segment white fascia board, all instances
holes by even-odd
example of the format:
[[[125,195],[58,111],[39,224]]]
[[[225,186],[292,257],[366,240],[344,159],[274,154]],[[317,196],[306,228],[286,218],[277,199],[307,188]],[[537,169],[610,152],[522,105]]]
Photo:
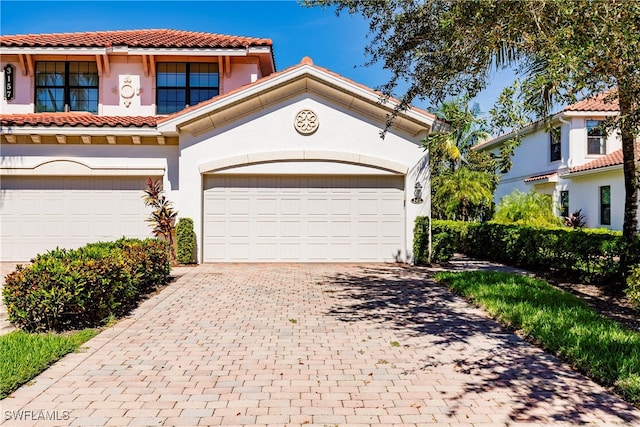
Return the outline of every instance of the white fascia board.
[[[253,54],[267,54],[271,53],[271,47],[267,46],[250,46],[247,50],[248,53]]]
[[[237,49],[221,48],[194,49],[168,48],[134,48],[128,47],[128,55],[144,55],[187,56],[247,56],[247,49],[241,48]]]
[[[40,55],[46,55],[50,54],[61,55],[103,55],[107,53],[107,49],[99,47],[0,47],[0,55],[17,54]]]
[[[1,134],[6,135],[30,135],[34,134],[41,135],[57,135],[78,136],[82,135],[99,136],[109,135],[122,136],[130,136],[132,135],[156,137],[162,135],[154,128],[126,127],[85,127],[81,126],[75,127],[53,126],[5,126],[2,130]]]
[[[586,170],[577,172],[569,172],[563,175],[562,174],[562,178],[569,179],[576,177],[589,175],[618,170],[623,168],[622,164],[619,165],[615,165]]]
[[[619,112],[605,111],[565,111],[563,116],[570,117],[599,117],[614,116],[619,114]]]

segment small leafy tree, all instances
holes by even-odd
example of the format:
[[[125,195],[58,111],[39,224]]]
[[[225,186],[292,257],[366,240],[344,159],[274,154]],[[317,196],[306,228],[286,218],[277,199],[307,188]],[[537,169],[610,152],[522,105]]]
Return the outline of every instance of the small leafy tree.
[[[512,193],[502,198],[496,209],[496,212],[493,220],[498,223],[507,224],[516,224],[534,226],[560,226],[562,223],[559,217],[555,216],[553,212],[553,202],[550,195],[538,193],[533,190],[528,193],[524,193],[515,189]]]
[[[153,235],[162,239],[168,242],[168,250],[171,259],[175,259],[174,246],[174,241],[173,237],[175,228],[175,220],[178,213],[172,206],[172,202],[167,199],[162,188],[162,184],[160,180],[155,180],[148,178],[144,192],[143,198],[145,205],[153,208],[153,211],[146,221],[150,223]]]

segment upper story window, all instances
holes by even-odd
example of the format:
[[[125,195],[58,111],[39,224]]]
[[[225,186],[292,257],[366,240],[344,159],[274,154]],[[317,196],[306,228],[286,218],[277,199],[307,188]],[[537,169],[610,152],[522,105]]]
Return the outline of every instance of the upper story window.
[[[194,105],[202,101],[207,100],[219,94],[219,76],[217,63],[157,63],[157,114],[168,114],[181,110],[190,105]]]
[[[554,127],[549,131],[550,139],[550,161],[552,162],[561,160],[561,127]]]
[[[598,120],[587,120],[587,155],[602,155],[606,154],[606,135],[604,131],[601,127],[602,121]]]
[[[96,62],[70,62],[58,61],[54,62],[44,61],[35,63],[35,112],[44,112],[85,111],[93,113],[98,113],[98,104],[99,82]]]

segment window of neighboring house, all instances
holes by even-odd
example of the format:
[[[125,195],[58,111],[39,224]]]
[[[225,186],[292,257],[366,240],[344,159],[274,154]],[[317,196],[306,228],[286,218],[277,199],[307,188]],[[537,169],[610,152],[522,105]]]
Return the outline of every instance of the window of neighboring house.
[[[556,127],[551,129],[549,133],[550,137],[550,161],[552,162],[561,160],[561,127]]]
[[[35,63],[35,112],[44,112],[85,111],[93,113],[98,113],[99,80],[96,62],[88,62],[40,61]]]
[[[600,186],[600,221],[601,225],[611,225],[611,193],[610,186]]]
[[[561,191],[560,194],[560,215],[563,217],[568,217],[569,215],[569,191]]]
[[[156,67],[157,73],[157,114],[169,114],[181,110],[190,105],[194,105],[202,101],[207,100],[219,94],[219,76],[217,63],[158,63]]]
[[[599,128],[603,121],[597,120],[587,120],[587,155],[602,155],[606,154],[606,135],[603,129]]]

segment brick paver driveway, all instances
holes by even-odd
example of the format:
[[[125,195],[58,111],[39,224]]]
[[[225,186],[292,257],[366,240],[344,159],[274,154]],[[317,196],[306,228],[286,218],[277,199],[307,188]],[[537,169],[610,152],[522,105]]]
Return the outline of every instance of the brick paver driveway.
[[[87,352],[70,355],[0,404],[6,425],[28,425],[39,417],[57,418],[39,424],[112,425],[212,425],[221,424],[326,425],[385,424],[410,425],[511,425],[640,424],[640,412],[543,352],[526,343],[426,278],[426,270],[392,265],[221,265],[198,266],[147,301],[130,317],[90,341]],[[14,421],[15,416],[27,417],[28,421]]]

